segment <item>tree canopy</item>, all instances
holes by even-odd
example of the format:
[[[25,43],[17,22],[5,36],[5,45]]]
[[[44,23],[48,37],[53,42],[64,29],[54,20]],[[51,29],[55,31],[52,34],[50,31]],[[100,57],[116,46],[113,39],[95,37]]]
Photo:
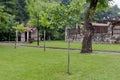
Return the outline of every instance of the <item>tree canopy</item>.
[[[59,3],[54,1],[42,1],[38,0],[34,1],[34,0],[32,1],[26,0],[28,9],[28,11],[30,14],[30,15],[32,22],[34,22],[35,25],[37,22],[38,16],[39,18],[39,24],[42,26],[52,27],[55,26],[53,27],[58,26],[56,27],[60,26],[71,25],[74,23],[80,22],[80,13],[82,13],[83,9],[81,7],[83,3],[83,0],[82,1],[78,0],[74,0],[70,2],[72,3],[69,3],[69,5],[64,4],[67,3],[67,2],[63,0]]]

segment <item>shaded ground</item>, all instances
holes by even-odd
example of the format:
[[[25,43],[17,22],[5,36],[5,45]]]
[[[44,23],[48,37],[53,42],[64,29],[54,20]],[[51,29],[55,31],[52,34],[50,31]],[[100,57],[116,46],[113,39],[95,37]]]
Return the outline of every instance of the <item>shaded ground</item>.
[[[106,50],[94,50],[93,52],[106,53],[116,54],[120,54],[120,51],[116,51]],[[36,46],[32,46],[28,45],[26,46],[25,43],[19,43],[21,42],[17,43],[17,46],[21,46],[29,47],[40,48],[44,48],[44,46],[38,46],[40,47]],[[0,42],[0,45],[5,46],[14,46],[15,44],[16,43],[8,42]],[[69,48],[65,48],[55,47],[46,47],[46,49],[56,49],[63,50],[67,50]],[[79,50],[80,52],[81,49],[72,48],[69,50],[77,50],[78,51]]]
[[[108,53],[115,54],[120,54],[120,51],[116,51],[104,50],[93,50],[93,52]],[[47,48],[50,49],[56,49],[59,50],[57,49],[62,50],[68,50],[68,48],[64,48],[54,47],[46,47],[47,50]],[[39,46],[25,46],[28,47],[32,47],[41,48],[45,48],[43,46],[37,47]],[[73,51],[77,50],[78,51],[79,50],[80,52],[81,49],[70,48],[70,50],[75,50]]]
[[[120,51],[120,44],[94,44],[94,42],[92,46],[93,50],[99,50],[110,51],[108,50],[113,51]],[[64,48],[68,48],[68,42],[62,41],[46,41],[46,47],[53,47]],[[70,48],[81,49],[82,47],[82,43],[80,42],[71,42],[70,44]],[[37,46],[37,44],[38,43],[34,42],[30,44],[26,44],[24,45],[31,46]],[[40,46],[44,46],[44,41],[40,41]]]

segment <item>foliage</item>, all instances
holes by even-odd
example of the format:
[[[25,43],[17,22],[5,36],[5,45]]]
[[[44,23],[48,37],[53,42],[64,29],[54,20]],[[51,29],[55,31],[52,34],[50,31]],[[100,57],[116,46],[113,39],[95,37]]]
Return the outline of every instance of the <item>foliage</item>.
[[[76,23],[80,23],[81,21],[81,15],[80,15],[83,11],[82,7],[81,7],[83,4],[83,0],[81,2],[78,0],[75,0],[71,1],[70,5],[65,6],[67,5],[59,5],[55,7],[52,11],[53,20],[52,18],[52,20],[53,24],[59,27],[60,27],[73,26],[71,27],[75,26]]]
[[[108,19],[117,18],[115,19],[119,18],[119,14],[120,10],[117,5],[111,7],[107,10],[96,11],[94,16],[93,19],[94,22],[103,22],[104,19]]]
[[[2,5],[5,6],[5,9],[3,10],[13,16],[15,16],[16,23],[17,22],[21,23],[25,23],[25,22],[28,18],[28,14],[26,13],[25,6],[26,5],[24,0],[1,0]]]
[[[13,31],[11,32],[0,32],[0,41],[14,41],[15,39],[15,32]],[[20,39],[19,38],[19,40],[20,40]]]
[[[27,15],[25,8],[26,10],[25,5],[26,5],[24,0],[0,0],[0,32],[1,36],[0,34],[0,40],[14,40],[15,36],[14,38],[15,35],[13,34],[15,33],[12,27],[16,25],[16,23],[24,23],[22,24],[26,23],[26,21],[28,18],[28,13]]]
[[[10,17],[6,16],[8,18],[7,21],[9,21],[9,17],[10,19],[13,15],[14,17],[14,19],[12,19],[16,22],[14,23],[19,22],[21,24],[22,23],[23,24],[24,23],[25,24],[28,19],[28,14],[25,9],[26,9],[25,6],[26,4],[24,0],[0,0],[0,6],[1,4],[4,8],[3,9],[4,13],[6,13],[10,15]],[[10,27],[8,26],[4,25],[7,27]]]
[[[100,9],[102,9],[106,7],[109,7],[113,0],[98,0],[97,7]],[[90,0],[86,0],[87,3],[88,1],[88,3],[92,1]]]
[[[79,1],[80,0],[75,0],[71,1],[70,5],[67,6],[65,5],[60,4],[56,2],[48,2],[50,1],[46,2],[38,0],[34,1],[30,0],[32,1],[25,0],[27,1],[27,5],[28,11],[30,14],[31,18],[30,18],[34,24],[36,24],[39,16],[39,22],[40,20],[39,24],[42,26],[47,27],[51,27],[55,26],[53,27],[57,26],[55,27],[61,26],[63,27],[65,25],[71,25],[75,23],[80,22],[80,13],[84,11],[83,10],[81,7],[84,1],[85,0]]]
[[[10,15],[8,13],[4,12],[3,8],[4,10],[4,6],[0,6],[0,32],[6,32],[8,29],[7,28],[9,21],[9,19]]]
[[[32,1],[26,0],[27,6],[26,5],[27,9],[28,13],[29,11],[30,17],[30,21],[31,23],[29,24],[35,27],[40,27],[41,30],[43,30],[46,29],[48,34],[52,34],[53,35],[52,36],[56,37],[55,36],[57,37],[60,33],[58,35],[54,35],[53,33],[56,33],[56,31],[59,31],[59,29],[64,29],[64,27],[68,26],[72,27],[75,26],[76,23],[80,23],[81,22],[81,18],[80,13],[84,11],[83,10],[81,7],[84,2],[84,0],[81,1],[77,0],[70,1],[69,5],[66,5],[62,4],[62,1],[58,2],[60,1],[57,2],[53,0],[51,1],[47,1],[35,0],[37,1],[31,0]],[[50,31],[54,31],[54,32],[50,32]],[[40,31],[42,32],[44,31]]]
[[[49,21],[50,16],[48,15],[50,15],[49,10],[50,10],[55,6],[58,4],[55,2],[43,1],[39,0],[33,1],[35,0],[28,1],[30,0],[26,0],[27,5],[26,8],[27,6],[27,11],[28,11],[30,15],[30,19],[33,24],[32,25],[36,27],[38,27],[39,26],[40,28],[40,26],[41,25],[41,27],[47,27],[51,27],[49,26],[50,24],[50,19]],[[40,25],[39,25],[38,24],[40,24]]]
[[[16,25],[18,26],[15,26],[12,28],[20,32],[25,32],[25,27],[21,25]]]

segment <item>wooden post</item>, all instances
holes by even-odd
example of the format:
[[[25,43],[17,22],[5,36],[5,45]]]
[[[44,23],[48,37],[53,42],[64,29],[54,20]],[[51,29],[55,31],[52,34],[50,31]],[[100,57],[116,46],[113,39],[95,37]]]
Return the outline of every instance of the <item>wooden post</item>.
[[[70,74],[70,29],[68,32],[68,69],[67,73]]]
[[[45,45],[46,38],[45,40],[46,34],[46,30],[44,30],[44,51],[46,51],[46,43]]]
[[[39,48],[39,27],[37,27],[37,45]]]
[[[67,41],[68,37],[67,39],[68,34],[67,29],[68,31],[67,25],[65,28],[65,41]]]
[[[29,42],[29,31],[27,31],[27,42]]]
[[[16,33],[15,44],[15,48],[16,48],[18,40],[18,31],[16,29]]]
[[[39,44],[40,38],[39,40],[40,37],[39,32],[40,32],[39,19],[39,15],[40,14],[36,13],[37,23],[37,46],[39,47],[40,46]]]

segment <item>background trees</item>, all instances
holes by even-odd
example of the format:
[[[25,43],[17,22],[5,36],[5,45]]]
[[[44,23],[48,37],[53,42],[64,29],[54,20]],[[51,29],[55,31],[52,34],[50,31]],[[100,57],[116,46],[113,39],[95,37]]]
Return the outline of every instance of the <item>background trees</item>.
[[[14,26],[17,24],[15,23],[24,24],[27,22],[28,18],[28,13],[27,15],[25,8],[26,10],[25,5],[25,4],[24,0],[0,0],[0,18],[1,16],[0,20],[1,18],[0,27],[0,41],[3,40],[1,41],[5,40],[9,41],[7,40],[15,40],[14,37],[15,39],[15,34],[13,33],[15,33],[12,28],[12,26]]]
[[[8,30],[7,28],[9,21],[9,19],[10,15],[8,13],[4,12],[4,6],[0,6],[0,32],[4,32]]]
[[[100,22],[98,23],[103,22],[105,22],[103,20],[108,18],[112,18],[110,19],[114,18],[118,18],[120,10],[117,5],[115,5],[111,7],[106,10],[98,10],[96,11],[94,16],[93,19],[94,22]]]
[[[64,27],[69,26],[73,27],[73,25],[74,27],[76,23],[80,23],[81,19],[81,15],[80,15],[83,10],[81,7],[83,2],[84,1],[76,0],[75,0],[67,2],[63,0],[57,1],[57,2],[53,0],[49,1],[31,0],[32,1],[26,0],[27,6],[27,10],[30,15],[30,19],[33,24],[30,25],[35,26],[37,27],[39,23],[39,26],[42,31],[44,27],[45,28],[46,28],[49,39],[51,38],[58,39],[57,36],[62,33],[60,33],[57,35],[53,33],[57,33],[57,31],[62,32],[60,31],[64,31]],[[63,37],[62,35],[64,34],[60,35]],[[59,39],[61,39],[60,37]]]

